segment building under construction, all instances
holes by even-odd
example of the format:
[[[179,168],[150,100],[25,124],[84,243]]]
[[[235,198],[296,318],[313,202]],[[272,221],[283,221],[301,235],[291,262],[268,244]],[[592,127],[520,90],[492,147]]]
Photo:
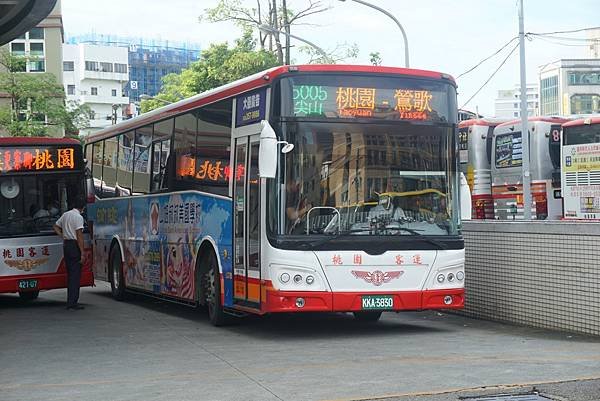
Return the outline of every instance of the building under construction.
[[[123,91],[128,96],[131,102],[139,102],[141,95],[156,96],[162,87],[162,77],[171,73],[178,73],[200,58],[200,45],[191,43],[129,37],[91,33],[83,35],[68,37],[66,42],[72,44],[87,43],[91,44],[129,47],[129,81]]]

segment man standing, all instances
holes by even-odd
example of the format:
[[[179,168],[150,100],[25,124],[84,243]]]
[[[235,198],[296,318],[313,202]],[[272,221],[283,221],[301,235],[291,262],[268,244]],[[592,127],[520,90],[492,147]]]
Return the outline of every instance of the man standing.
[[[82,263],[82,257],[84,253],[84,245],[83,234],[84,220],[81,214],[85,205],[83,199],[77,198],[74,203],[72,209],[64,213],[56,222],[54,226],[55,232],[63,238],[63,242],[64,258],[67,270],[68,293],[67,298],[67,310],[73,310],[84,309],[84,307],[78,304]]]

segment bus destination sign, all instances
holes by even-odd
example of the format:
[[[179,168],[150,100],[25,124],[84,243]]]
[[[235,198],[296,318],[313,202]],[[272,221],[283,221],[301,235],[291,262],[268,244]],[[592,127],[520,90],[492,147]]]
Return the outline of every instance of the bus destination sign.
[[[297,117],[317,116],[339,118],[393,118],[403,120],[430,120],[439,117],[433,107],[436,102],[435,96],[440,93],[425,90],[399,87],[392,89],[386,89],[371,87],[332,86],[320,85],[293,85],[293,115]]]
[[[23,147],[5,148],[0,151],[0,174],[16,172],[32,172],[55,171],[74,170],[81,167],[77,160],[80,156],[80,152],[73,147],[47,146],[41,147]]]

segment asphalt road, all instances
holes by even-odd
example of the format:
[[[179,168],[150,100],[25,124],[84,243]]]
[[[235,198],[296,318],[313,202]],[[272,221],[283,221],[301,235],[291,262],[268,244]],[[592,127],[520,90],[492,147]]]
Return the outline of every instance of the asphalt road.
[[[600,400],[600,362],[600,339],[474,320],[454,315],[431,312],[387,314],[376,324],[356,322],[349,314],[308,315],[287,315],[245,318],[228,327],[216,329],[210,325],[204,311],[134,295],[126,302],[112,301],[106,283],[99,283],[97,288],[83,290],[81,300],[87,309],[80,311],[68,311],[64,309],[65,290],[42,293],[37,301],[25,305],[14,295],[0,295],[0,401],[51,400],[145,401],[214,400],[232,401],[389,399],[394,400],[456,400],[463,396],[537,390],[553,390],[557,400]]]

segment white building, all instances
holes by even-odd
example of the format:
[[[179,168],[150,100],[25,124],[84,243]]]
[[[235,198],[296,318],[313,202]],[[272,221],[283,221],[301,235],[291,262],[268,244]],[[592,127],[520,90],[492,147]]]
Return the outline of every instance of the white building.
[[[540,115],[566,115],[600,113],[600,59],[562,59],[542,66],[539,71],[540,89]]]
[[[587,36],[590,41],[588,56],[590,58],[600,58],[600,28],[594,28],[596,29],[591,29],[587,31]]]
[[[90,120],[89,127],[81,130],[80,135],[86,135],[123,120],[124,113],[129,103],[129,98],[123,95],[123,89],[128,81],[128,47],[103,46],[84,44],[72,45],[66,43],[63,47],[63,82],[68,101],[74,100],[91,107],[94,113],[94,118]]]
[[[520,118],[521,114],[521,96],[520,85],[515,85],[514,89],[498,90],[498,96],[495,100],[495,117],[504,118]],[[539,114],[539,103],[538,84],[527,84],[526,88],[528,116],[534,116]]]

